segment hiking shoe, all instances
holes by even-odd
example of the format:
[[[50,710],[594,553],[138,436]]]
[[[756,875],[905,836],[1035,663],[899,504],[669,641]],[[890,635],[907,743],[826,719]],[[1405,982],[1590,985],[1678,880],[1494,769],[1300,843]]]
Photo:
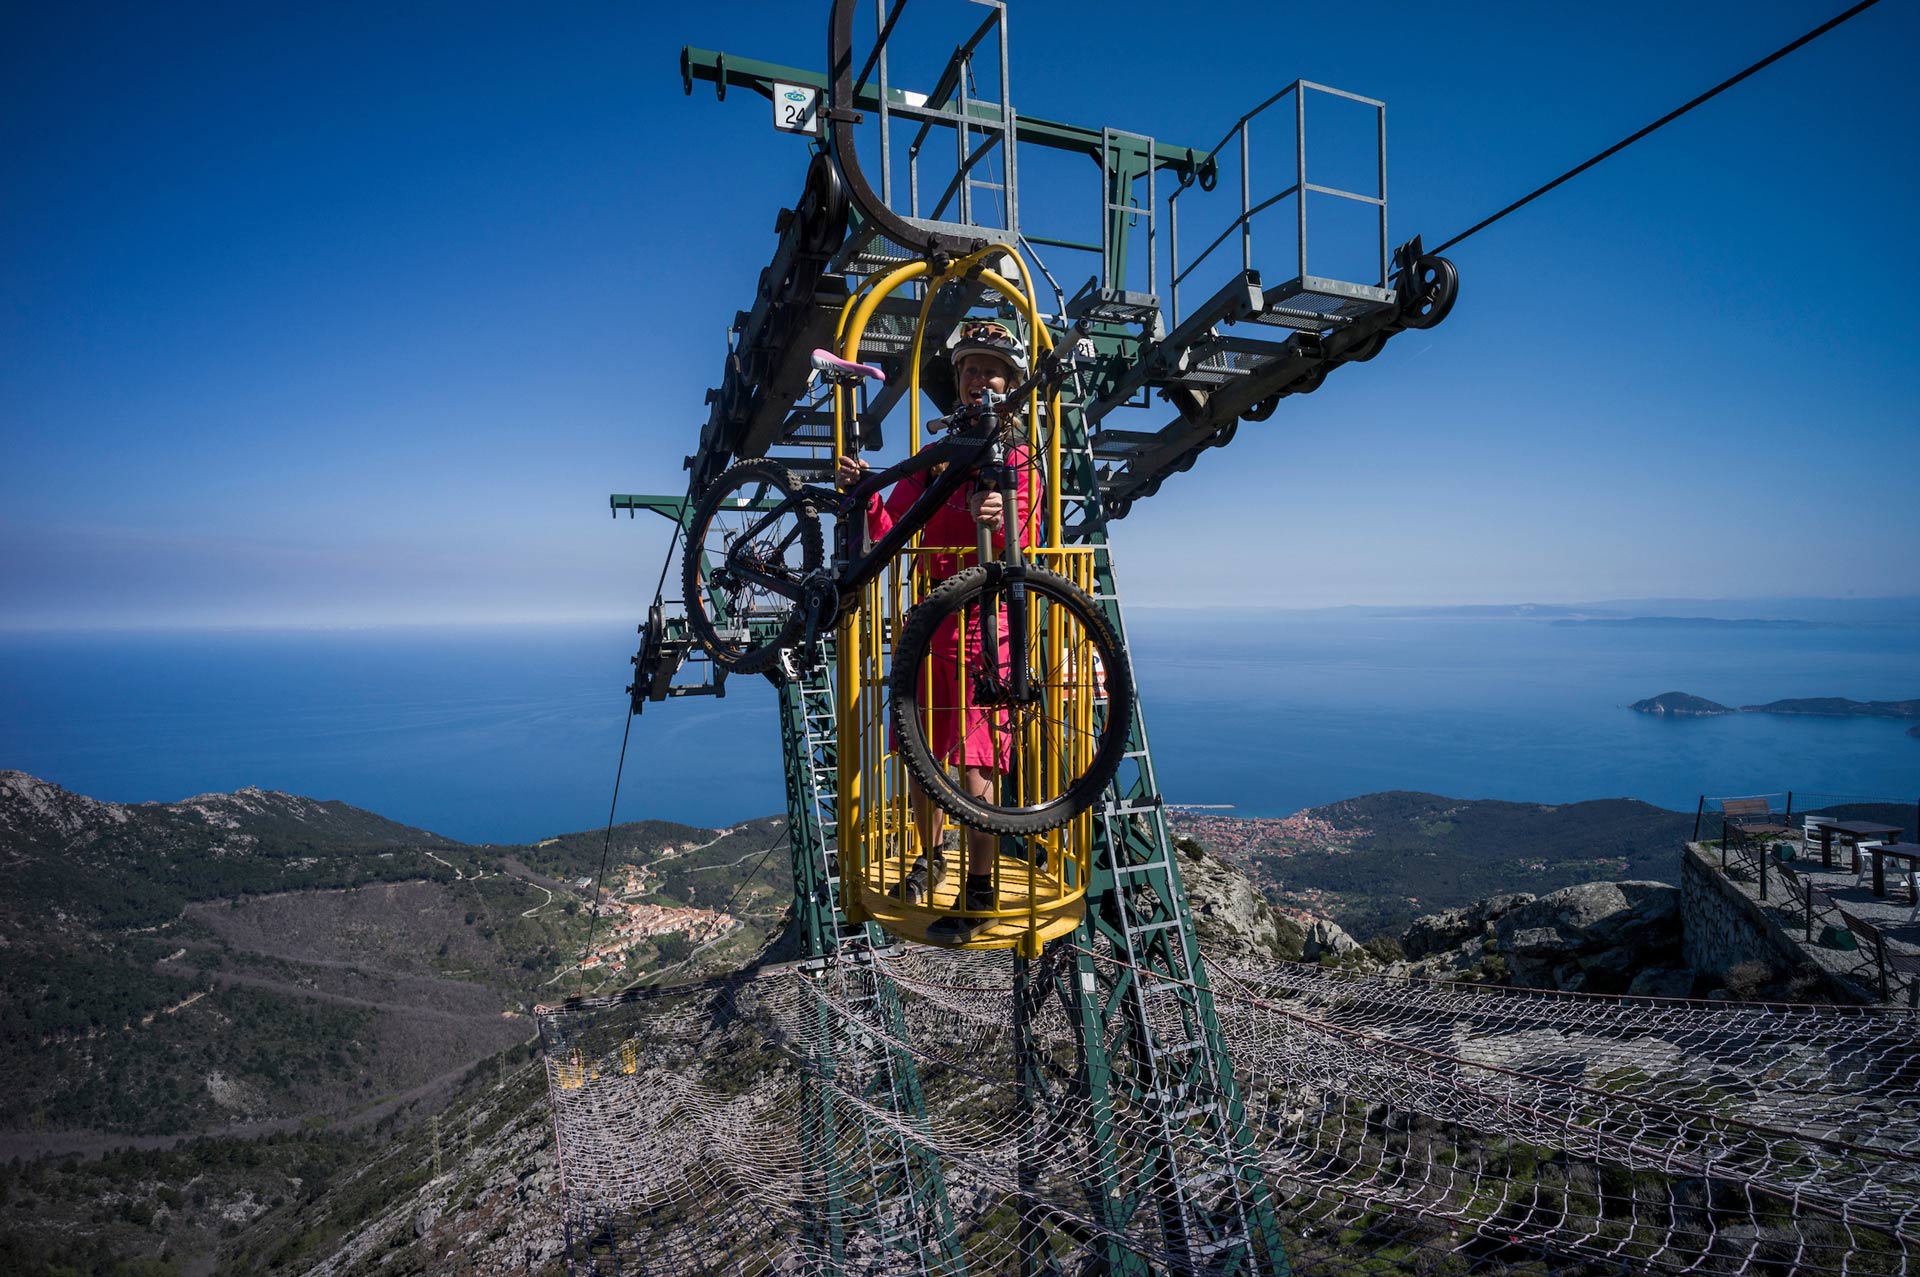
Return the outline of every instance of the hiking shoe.
[[[1001,839],[998,854],[1018,863],[1024,864],[1028,849],[1017,840]],[[1049,853],[1045,843],[1035,842],[1031,848],[1035,870],[1045,872],[1049,867]]]
[[[993,924],[994,919],[981,917],[964,917],[957,914],[949,914],[935,921],[928,929],[926,934],[929,942],[937,944],[963,944],[975,935]],[[986,911],[997,908],[997,901],[990,876],[968,874],[964,890],[964,909]]]
[[[946,881],[947,875],[945,856],[936,853],[932,858],[922,852],[917,856],[900,883],[893,888],[890,894],[909,905],[920,905],[930,900],[934,890]]]

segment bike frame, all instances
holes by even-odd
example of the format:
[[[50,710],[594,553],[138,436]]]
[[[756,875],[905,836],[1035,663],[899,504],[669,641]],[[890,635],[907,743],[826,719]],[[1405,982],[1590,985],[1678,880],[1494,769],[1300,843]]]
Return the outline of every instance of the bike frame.
[[[809,484],[768,510],[740,536],[745,544],[787,514],[809,504],[831,508],[836,515],[834,583],[841,613],[856,607],[860,591],[881,573],[903,547],[980,468],[983,458],[993,463],[1006,442],[1003,424],[1011,417],[993,408],[980,411],[977,426],[934,441],[915,455],[883,471],[870,474],[845,491]],[[851,557],[846,553],[854,520],[863,520],[868,498],[904,478],[943,463],[947,465],[895,524],[863,554]],[[804,600],[806,583],[761,572],[734,561],[730,551],[726,568],[733,574],[798,603]],[[1002,466],[1003,526],[1011,531],[1017,514],[1012,471]],[[1002,561],[1017,580],[1024,566],[1018,535],[1009,535]],[[982,564],[992,561],[990,553],[981,553]],[[987,550],[987,539],[983,534],[981,549]]]

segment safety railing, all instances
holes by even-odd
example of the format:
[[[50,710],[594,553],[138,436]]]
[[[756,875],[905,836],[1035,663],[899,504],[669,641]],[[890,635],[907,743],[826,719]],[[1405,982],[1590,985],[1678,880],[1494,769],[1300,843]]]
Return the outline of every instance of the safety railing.
[[[1255,269],[1253,222],[1258,215],[1290,198],[1295,200],[1296,280],[1304,285],[1309,279],[1308,238],[1308,194],[1320,194],[1373,207],[1377,214],[1378,242],[1377,288],[1386,288],[1389,265],[1387,218],[1384,102],[1304,80],[1296,80],[1239,118],[1213,150],[1214,164],[1200,168],[1197,182],[1184,183],[1168,197],[1170,257],[1170,299],[1173,325],[1177,328],[1181,317],[1179,298],[1181,285],[1238,233],[1242,272]],[[1306,151],[1308,93],[1326,94],[1371,108],[1375,113],[1377,196],[1308,181]],[[1230,163],[1237,157],[1240,190],[1239,213],[1195,256],[1183,266],[1180,253],[1179,200],[1194,184],[1207,191],[1218,179],[1220,158],[1224,156]],[[1252,123],[1291,98],[1294,164],[1291,184],[1256,201],[1254,197]]]
[[[894,642],[911,611],[941,582],[934,572],[971,563],[976,547],[923,544],[906,554],[868,588],[855,624],[862,631],[855,649],[857,731],[842,733],[840,767],[848,817],[841,827],[841,851],[858,894],[857,912],[895,934],[920,941],[942,917],[957,916],[981,924],[964,948],[1018,948],[1037,955],[1039,945],[1071,931],[1081,918],[1091,873],[1092,809],[1051,831],[996,843],[990,874],[995,904],[988,909],[965,908],[962,895],[973,833],[935,810],[935,831],[928,845],[922,845],[912,806],[910,777],[892,736],[889,711]],[[1034,635],[1039,712],[1019,720],[1003,744],[991,710],[975,710],[966,677],[955,678],[956,703],[929,712],[949,712],[956,721],[956,750],[966,760],[980,744],[1018,761],[1020,773],[997,780],[1028,793],[1054,792],[1091,763],[1092,725],[1101,678],[1090,644],[1045,615],[1038,599],[1028,630]],[[1026,552],[1030,564],[1057,572],[1088,592],[1094,588],[1094,555],[1091,547],[1039,547]],[[920,855],[945,858],[945,881],[919,900],[909,900],[906,883]],[[980,640],[960,616],[951,642],[960,654]],[[959,830],[959,848],[941,850],[948,826]],[[1071,672],[1066,679],[1041,677],[1042,670]],[[995,738],[986,742],[969,742],[973,733]]]
[[[916,901],[902,888],[917,856],[942,854],[938,833],[923,842],[915,824],[908,772],[890,733],[889,696],[895,649],[909,614],[937,584],[974,560],[978,547],[927,544],[923,534],[864,590],[860,605],[837,629],[837,827],[848,920],[877,922],[895,935],[922,941],[939,918],[958,916],[974,923],[960,948],[1014,948],[1036,958],[1043,944],[1074,929],[1080,919],[1092,870],[1093,814],[1088,810],[1052,831],[997,841],[991,874],[996,903],[990,908],[965,908],[966,832],[945,886]],[[1055,613],[1030,593],[1026,631],[1012,639],[1029,643],[1033,669],[1051,672],[1036,681],[1038,712],[1020,715],[1005,755],[1019,765],[995,782],[1029,794],[1060,791],[1067,779],[1085,773],[1092,761],[1102,679],[1088,636],[1074,632],[1067,608]],[[920,370],[930,304],[945,280],[974,277],[1021,312],[1036,359],[1052,342],[1039,317],[1029,273],[1020,269],[1018,286],[987,264],[1016,254],[999,244],[939,267],[911,262],[869,282],[846,304],[840,327],[840,354],[858,361],[869,322],[893,293],[918,291],[922,302],[908,363],[909,450],[920,448]],[[1009,524],[1021,524],[1027,562],[1058,573],[1087,593],[1095,591],[1093,548],[1062,544],[1060,405],[1055,395],[1026,403],[1022,491],[1032,494],[1023,510],[1008,512]],[[945,706],[963,727],[970,722],[972,689],[956,667],[957,705]],[[844,394],[836,402],[836,449],[843,448],[852,405]],[[961,615],[952,638],[955,666],[964,668],[968,640]],[[1015,719],[985,711],[989,731]]]
[[[940,226],[996,232],[1008,240],[1018,236],[1018,191],[1005,8],[993,4],[972,34],[955,48],[937,80],[925,94],[893,84],[890,49],[904,4],[874,3],[874,43],[853,88],[857,95],[871,76],[878,90],[874,113],[877,126],[881,200],[896,209],[894,143],[896,126],[914,130],[906,145],[907,215],[914,220]],[[950,130],[954,152],[952,173],[937,194],[922,191],[922,161],[933,159],[927,148],[938,130]],[[988,44],[998,98],[980,96],[973,65]],[[975,207],[976,194],[989,191],[991,217]],[[998,155],[999,176],[979,176],[990,172]]]
[[[1768,898],[1772,862],[1779,854],[1809,859],[1818,847],[1821,870],[1829,870],[1833,851],[1864,838],[1873,841],[1900,841],[1908,835],[1920,836],[1920,800],[1806,791],[1778,791],[1763,794],[1699,797],[1691,841],[1703,845],[1718,843],[1721,872],[1746,874],[1755,880],[1761,900]],[[1841,833],[1822,835],[1820,826],[1843,825]],[[1880,828],[1879,834],[1861,834],[1860,828]]]

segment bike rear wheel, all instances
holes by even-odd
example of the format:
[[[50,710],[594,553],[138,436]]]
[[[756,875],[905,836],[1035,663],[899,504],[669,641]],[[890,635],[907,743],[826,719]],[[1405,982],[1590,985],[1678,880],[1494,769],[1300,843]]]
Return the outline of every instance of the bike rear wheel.
[[[1027,568],[1024,609],[1011,607],[1004,569],[997,566],[969,568],[942,583],[908,615],[892,658],[890,710],[896,747],[912,775],[939,806],[970,827],[998,834],[1034,834],[1062,826],[1095,802],[1119,769],[1129,737],[1134,698],[1130,665],[1116,633],[1092,598],[1066,578],[1043,568]],[[948,765],[988,767],[999,773],[988,797],[974,796],[952,777]],[[1009,686],[1014,645],[1025,651],[1030,686],[1024,700]],[[1002,652],[979,638],[990,617]]]
[[[762,458],[735,463],[715,479],[697,503],[683,560],[683,596],[690,630],[716,663],[733,672],[758,674],[774,666],[781,651],[799,638],[804,622],[795,600],[741,574],[748,567],[797,588],[806,576],[818,570],[823,560],[823,540],[819,515],[799,504],[770,518],[777,507],[802,487],[796,477],[778,462]]]

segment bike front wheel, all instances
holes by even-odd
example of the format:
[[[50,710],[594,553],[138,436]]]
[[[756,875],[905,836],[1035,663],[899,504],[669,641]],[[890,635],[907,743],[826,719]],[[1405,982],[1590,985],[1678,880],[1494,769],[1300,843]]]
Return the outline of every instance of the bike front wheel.
[[[1091,597],[1062,575],[1037,567],[1026,568],[1023,600],[1015,600],[1003,567],[969,568],[939,585],[908,615],[893,654],[890,705],[895,747],[924,792],[961,823],[993,834],[1036,834],[1064,825],[1095,802],[1116,773],[1126,751],[1135,699],[1130,663],[1114,629]],[[986,796],[974,794],[964,784],[965,769],[978,769],[994,776]],[[1024,654],[1026,687],[1019,687],[1017,654]],[[957,782],[949,767],[961,769],[964,778]]]
[[[749,573],[772,579],[797,590],[804,578],[820,568],[823,558],[823,538],[818,514],[798,503],[784,510],[780,508],[801,486],[797,478],[778,462],[763,458],[737,462],[718,476],[701,496],[688,531],[683,567],[683,597],[690,630],[717,664],[733,672],[752,674],[771,669],[782,650],[798,640],[804,622],[795,598],[782,593]]]

